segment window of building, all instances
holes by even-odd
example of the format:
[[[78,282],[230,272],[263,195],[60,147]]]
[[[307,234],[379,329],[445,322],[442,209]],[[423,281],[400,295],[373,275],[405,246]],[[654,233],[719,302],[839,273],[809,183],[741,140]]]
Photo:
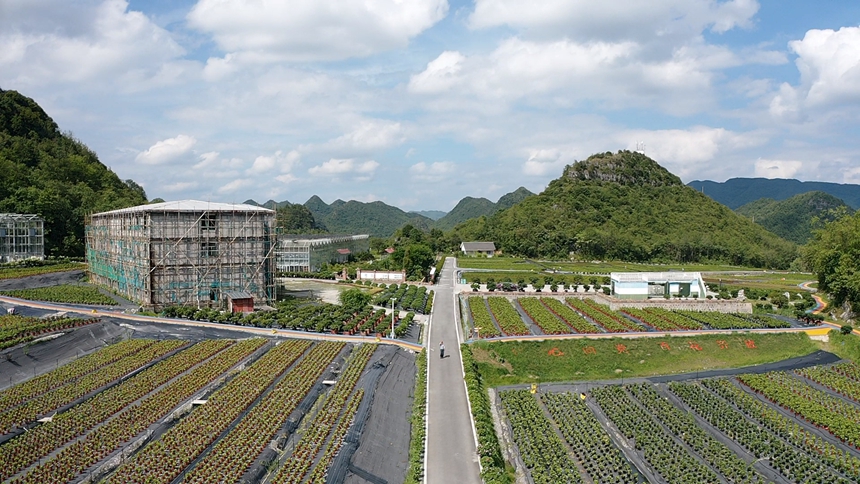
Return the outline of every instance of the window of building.
[[[217,226],[217,214],[213,213],[206,213],[201,217],[200,224],[201,230],[215,230]]]
[[[201,242],[201,257],[207,258],[216,257],[218,256],[218,251],[216,242],[203,241],[205,242]]]

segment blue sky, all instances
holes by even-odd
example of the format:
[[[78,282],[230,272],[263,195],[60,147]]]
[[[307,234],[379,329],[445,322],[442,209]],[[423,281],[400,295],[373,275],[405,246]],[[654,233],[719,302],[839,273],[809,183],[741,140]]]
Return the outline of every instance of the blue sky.
[[[408,210],[450,210],[464,195],[494,199],[521,186],[539,192],[569,164],[598,152],[631,149],[644,142],[646,153],[685,181],[757,176],[860,184],[860,3],[854,1],[658,0],[596,1],[434,0],[150,0],[3,0],[0,4],[0,88],[17,90],[37,101],[66,130],[89,146],[123,179],[132,178],[144,186],[150,198],[234,201],[275,199],[302,203],[315,193],[325,200],[381,200]]]

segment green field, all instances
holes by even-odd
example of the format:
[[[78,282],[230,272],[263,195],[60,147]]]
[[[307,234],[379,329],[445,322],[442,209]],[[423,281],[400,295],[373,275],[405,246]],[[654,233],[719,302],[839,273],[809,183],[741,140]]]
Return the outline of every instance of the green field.
[[[735,368],[777,361],[811,353],[819,348],[803,333],[763,334],[738,333],[730,335],[706,335],[689,337],[585,339],[514,342],[479,342],[472,345],[473,353],[487,387],[513,384],[564,381],[599,380],[674,374],[725,368]],[[752,340],[751,348],[746,342]]]
[[[71,262],[64,262],[64,263],[40,265],[27,267],[11,264],[0,268],[0,279],[10,279],[50,273],[77,270],[84,270],[88,267],[85,263]]]
[[[539,271],[556,270],[570,272],[606,274],[613,272],[643,272],[677,270],[705,272],[714,271],[755,271],[759,269],[719,264],[642,264],[616,261],[612,262],[584,262],[556,261],[528,261],[524,259],[509,257],[480,258],[474,257],[458,257],[457,262],[458,268],[493,270]]]
[[[85,304],[116,305],[117,303],[114,299],[101,293],[98,288],[91,286],[60,285],[38,288],[14,290],[0,292],[0,294],[30,300],[55,302],[62,303]]]
[[[751,274],[714,274],[704,275],[705,282],[713,287],[718,287],[721,281],[723,286],[742,287],[749,287],[770,290],[789,291],[793,293],[803,291],[798,285],[804,282],[815,280],[816,277],[812,274],[805,273],[785,272],[760,272]]]

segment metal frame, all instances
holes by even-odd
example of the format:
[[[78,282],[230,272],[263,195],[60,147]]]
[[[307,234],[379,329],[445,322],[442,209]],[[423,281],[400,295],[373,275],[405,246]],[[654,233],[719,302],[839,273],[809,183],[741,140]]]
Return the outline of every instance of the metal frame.
[[[198,307],[219,307],[225,303],[224,291],[247,291],[258,301],[271,303],[275,300],[273,227],[276,212],[259,207],[191,201],[182,201],[140,206],[92,215],[87,225],[87,259],[92,280],[146,307],[156,309],[171,305],[194,305]]]
[[[39,215],[29,214],[0,213],[0,263],[9,262],[31,258],[44,259],[44,221]]]

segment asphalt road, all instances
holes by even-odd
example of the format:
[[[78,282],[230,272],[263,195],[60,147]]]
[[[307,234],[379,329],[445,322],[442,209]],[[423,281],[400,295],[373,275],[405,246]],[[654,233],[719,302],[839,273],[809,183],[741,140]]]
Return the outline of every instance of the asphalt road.
[[[481,484],[476,445],[463,376],[463,370],[459,344],[462,339],[455,318],[455,300],[453,275],[456,259],[448,258],[445,263],[436,293],[427,346],[429,350],[428,377],[428,417],[425,480],[429,484]],[[440,358],[439,344],[445,342],[445,358]]]

